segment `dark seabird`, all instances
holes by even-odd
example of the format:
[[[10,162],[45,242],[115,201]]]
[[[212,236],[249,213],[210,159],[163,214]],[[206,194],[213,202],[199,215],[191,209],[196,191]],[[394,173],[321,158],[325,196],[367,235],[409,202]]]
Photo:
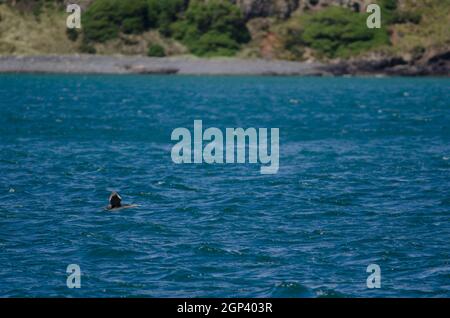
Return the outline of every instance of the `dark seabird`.
[[[109,210],[114,209],[116,209],[122,207],[121,200],[122,202],[122,199],[120,195],[116,192],[112,192],[109,198],[109,203],[108,208]]]
[[[122,197],[116,192],[112,192],[109,198],[109,205],[107,206],[107,210],[115,210],[129,208],[138,207],[138,205],[122,205],[121,200],[122,202]]]

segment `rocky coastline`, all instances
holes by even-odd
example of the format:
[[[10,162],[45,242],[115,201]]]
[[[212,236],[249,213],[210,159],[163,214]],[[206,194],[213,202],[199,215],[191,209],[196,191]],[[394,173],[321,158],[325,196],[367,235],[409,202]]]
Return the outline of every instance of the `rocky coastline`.
[[[450,53],[448,52],[429,57],[425,60],[415,61],[408,61],[400,57],[389,57],[372,59],[337,61],[329,63],[311,62],[298,62],[275,60],[227,58],[206,59],[186,57],[178,57],[156,58],[133,56],[70,55],[64,56],[53,55],[49,56],[6,56],[0,57],[0,73],[46,73],[69,74],[169,74],[192,75],[270,75],[287,76],[291,75],[304,76],[340,76],[353,75],[376,76],[380,75],[393,76],[450,76]]]

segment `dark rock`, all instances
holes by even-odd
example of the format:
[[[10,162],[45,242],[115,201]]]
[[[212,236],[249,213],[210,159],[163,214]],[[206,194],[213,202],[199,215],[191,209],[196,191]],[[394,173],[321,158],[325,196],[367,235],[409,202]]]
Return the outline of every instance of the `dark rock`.
[[[330,65],[325,68],[335,75],[344,75],[348,74],[352,75],[369,74],[386,74],[387,70],[397,66],[406,65],[407,63],[403,58],[399,57],[385,57],[387,58],[367,59],[358,59],[346,61],[341,61]]]
[[[143,65],[125,65],[124,68],[126,70],[133,74],[158,74],[162,75],[167,74],[165,75],[175,74],[179,72],[179,69],[175,68],[165,67],[151,67]]]
[[[324,66],[324,70],[336,76],[347,75],[373,75],[378,74],[396,76],[450,76],[450,51],[446,51],[431,55],[426,58],[419,60],[415,60],[415,59],[408,61],[400,57],[377,57],[348,60],[349,61],[340,61]]]
[[[238,5],[241,9],[246,19],[249,19],[259,17],[269,17],[271,16],[285,19],[289,17],[299,6],[301,0],[229,0],[233,3]]]

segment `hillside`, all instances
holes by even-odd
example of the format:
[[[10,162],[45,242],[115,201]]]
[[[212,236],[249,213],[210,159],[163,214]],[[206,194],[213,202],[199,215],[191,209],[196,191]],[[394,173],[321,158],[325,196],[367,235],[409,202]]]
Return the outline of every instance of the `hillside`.
[[[229,0],[86,0],[82,1],[48,0],[0,0],[0,55],[36,55],[84,53],[106,55],[176,56],[187,55],[202,57],[228,57],[278,59],[296,61],[317,61],[346,64],[347,69],[359,61],[381,61],[392,66],[411,65],[423,66],[432,63],[448,68],[450,49],[450,0]],[[67,30],[65,26],[66,17],[65,6],[68,2],[81,4],[82,10],[82,31]],[[368,15],[365,11],[366,5],[376,1],[382,8],[382,29],[368,29],[365,24]]]

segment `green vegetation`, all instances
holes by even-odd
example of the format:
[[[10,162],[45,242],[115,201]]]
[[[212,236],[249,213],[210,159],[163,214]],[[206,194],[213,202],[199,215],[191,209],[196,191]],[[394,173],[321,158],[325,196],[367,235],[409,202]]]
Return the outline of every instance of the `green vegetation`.
[[[394,25],[403,24],[421,24],[422,15],[420,11],[408,9],[404,10],[400,10],[397,4],[397,0],[380,0],[378,3],[382,10],[382,29],[367,29],[366,24],[367,14],[354,12],[352,10],[341,7],[329,7],[317,12],[309,12],[298,17],[293,18],[281,27],[279,33],[283,39],[284,49],[289,53],[289,57],[295,59],[301,59],[304,53],[304,48],[310,48],[314,50],[319,57],[334,58],[338,57],[342,58],[346,58],[360,54],[370,50],[374,50],[387,47],[390,43],[390,38],[388,30]]]
[[[419,12],[409,11],[400,11],[396,0],[380,0],[379,3],[382,10],[382,22],[389,25],[393,24],[397,24],[410,23],[416,24],[420,23],[421,19],[421,15]]]
[[[417,57],[418,53],[430,50],[445,50],[450,48],[450,1],[430,1],[402,0],[402,11],[398,11],[399,15],[403,12],[413,15],[420,16],[420,22],[416,24],[417,20],[413,21],[408,21],[392,25],[391,29],[396,38],[394,44],[390,49],[397,54],[408,52]]]
[[[74,41],[76,41],[78,38],[79,34],[77,30],[75,29],[71,29],[67,28],[66,31],[67,36],[69,40]]]
[[[154,45],[150,45],[148,51],[148,56],[153,57],[162,57],[166,56],[165,50],[162,46],[157,44],[152,44]]]
[[[408,12],[400,11],[398,7],[397,0],[379,0],[378,2],[382,10],[382,23],[390,25],[390,24],[403,23],[411,22],[418,23],[420,22],[420,14],[416,14],[412,12]]]
[[[84,38],[86,42],[104,42],[111,39],[117,38],[120,32],[127,33],[141,33],[151,28],[158,28],[161,34],[168,36],[173,36],[184,43],[194,54],[203,56],[222,55],[233,55],[239,50],[240,44],[248,41],[250,37],[239,9],[230,3],[218,0],[211,0],[207,2],[197,1],[191,1],[184,15],[180,15],[186,8],[186,0],[130,0],[126,1],[114,0],[97,0],[90,6],[85,15],[83,24],[84,30]]]
[[[384,11],[384,12],[388,11],[392,12],[396,10],[397,8],[397,0],[378,0],[377,2]]]
[[[287,33],[285,44],[286,50],[293,50],[303,46],[310,47],[323,56],[332,58],[337,57],[348,57],[389,43],[389,37],[385,28],[379,29],[368,29],[366,25],[366,16],[341,7],[329,7],[329,8],[302,16],[297,26],[290,29]]]
[[[72,54],[78,52],[79,43],[69,40],[66,30],[66,22],[67,14],[61,7],[49,5],[43,8],[38,19],[34,14],[32,7],[28,8],[22,7],[22,2],[17,1],[16,6],[0,4],[0,14],[1,18],[0,27],[0,55],[20,55],[53,54]]]
[[[172,32],[175,38],[182,41],[194,54],[201,56],[227,56],[235,54],[239,50],[240,44],[250,41],[250,36],[245,24],[241,11],[235,6],[227,2],[216,0],[210,0],[206,2],[195,0],[190,2],[189,7],[185,14],[184,18],[176,22],[172,26]]]
[[[143,0],[130,0],[126,1],[116,0],[97,0],[87,10],[83,17],[83,28],[85,41],[102,42],[115,38],[119,35],[119,32],[130,34],[137,33],[141,33],[149,27],[148,16],[148,8],[147,3]]]
[[[85,42],[83,42],[80,46],[80,48],[79,48],[82,53],[91,54],[96,54],[96,49],[92,45]]]
[[[165,36],[173,36],[184,43],[194,54],[202,56],[223,55],[232,55],[238,51],[241,43],[247,42],[250,38],[241,13],[238,7],[230,3],[218,0],[200,1],[190,1],[188,8],[186,0],[131,0],[127,1],[115,0],[96,0],[88,9],[84,16],[83,28],[84,32],[84,38],[86,42],[104,42],[111,39],[117,38],[120,32],[131,34],[141,33],[151,28],[156,28]],[[186,10],[185,15],[180,14]]]
[[[118,14],[120,18],[121,22],[121,26],[120,30],[124,33],[129,34],[136,34],[141,33],[147,29],[149,25],[148,18],[147,6],[145,2],[140,0],[129,0],[125,1],[119,1],[118,6]]]
[[[64,0],[0,0],[0,4],[6,3],[10,4],[14,4],[20,11],[25,12],[31,12],[36,18],[38,21],[41,14],[46,9],[59,7],[57,8],[63,8]]]
[[[444,50],[450,47],[450,1],[426,0],[373,0],[382,7],[382,29],[367,29],[366,24],[367,13],[353,11],[345,6],[333,5],[324,8],[318,0],[303,1],[305,5],[314,6],[314,10],[298,10],[285,19],[276,16],[258,17],[256,7],[249,20],[245,19],[235,0],[81,0],[78,2],[88,8],[82,12],[82,30],[72,30],[65,27],[66,14],[64,0],[0,0],[0,54],[56,54],[85,53],[110,54],[114,53],[159,56],[190,53],[199,56],[241,56],[288,59],[292,60],[342,58],[347,58],[374,51],[407,57],[419,57],[429,51]]]
[[[171,23],[175,21],[179,13],[185,9],[186,4],[186,0],[129,0],[125,1],[121,0],[96,0],[88,9],[83,17],[83,25],[85,40],[95,42],[104,42],[111,39],[117,38],[120,32],[128,34],[139,34],[151,28],[159,28],[162,34],[169,35],[167,31]]]
[[[159,29],[160,33],[166,36],[170,36],[170,25],[177,20],[182,12],[184,12],[187,7],[188,1],[184,0],[147,0],[148,8],[148,15],[150,23],[150,27]]]
[[[409,23],[418,24],[421,22],[422,16],[419,12],[407,11],[403,11],[401,12],[397,12],[393,15],[391,21],[389,21],[393,24],[400,24]]]
[[[84,40],[87,42],[91,41],[95,42],[104,42],[110,39],[112,39],[118,36],[119,30],[120,17],[117,12],[118,6],[118,0],[97,0],[87,10],[83,17],[83,24]]]

